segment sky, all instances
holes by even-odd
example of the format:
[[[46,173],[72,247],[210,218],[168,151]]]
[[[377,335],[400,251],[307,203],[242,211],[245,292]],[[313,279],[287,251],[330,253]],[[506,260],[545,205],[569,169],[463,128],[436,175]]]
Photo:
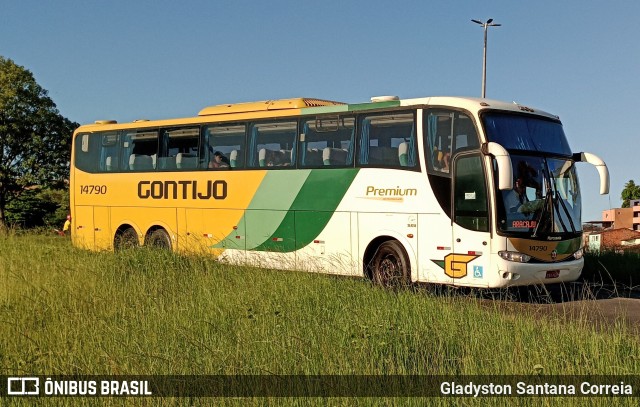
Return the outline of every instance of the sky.
[[[377,95],[396,95],[402,98],[434,96],[481,96],[483,29],[469,20],[488,20],[503,25],[489,29],[487,59],[487,97],[531,106],[560,116],[572,150],[591,152],[605,160],[611,173],[611,194],[600,196],[598,172],[588,164],[577,164],[583,193],[583,221],[602,220],[602,210],[621,206],[620,193],[629,179],[640,185],[638,162],[640,141],[635,110],[640,87],[640,1],[548,0],[529,1],[499,0],[402,1],[212,0],[140,0],[82,1],[0,0],[0,54],[31,71],[39,84],[47,90],[63,116],[82,124],[110,118],[124,123],[136,119],[157,119],[192,116],[208,105],[297,97],[312,97],[353,103],[364,102]]]

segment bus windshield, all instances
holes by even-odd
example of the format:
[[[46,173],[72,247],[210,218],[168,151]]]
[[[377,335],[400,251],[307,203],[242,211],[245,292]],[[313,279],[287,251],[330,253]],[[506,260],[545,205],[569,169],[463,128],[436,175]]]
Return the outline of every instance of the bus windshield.
[[[483,114],[483,122],[488,140],[498,143],[508,150],[534,151],[540,153],[548,153],[558,155],[571,156],[572,153],[560,122],[545,118],[526,115],[512,114],[493,112]]]
[[[568,159],[549,158],[516,154],[512,154],[511,158],[514,171],[514,188],[509,191],[497,191],[498,201],[497,209],[498,229],[507,234],[515,233],[534,238],[562,234],[576,234],[581,232],[581,197],[574,162]]]

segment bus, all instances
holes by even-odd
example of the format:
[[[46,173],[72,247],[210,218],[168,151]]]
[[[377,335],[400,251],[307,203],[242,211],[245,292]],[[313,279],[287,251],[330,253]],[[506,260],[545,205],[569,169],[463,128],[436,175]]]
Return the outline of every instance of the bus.
[[[227,263],[365,277],[384,287],[419,282],[488,288],[576,281],[583,267],[581,212],[582,197],[575,164],[584,161],[595,166],[600,176],[600,194],[609,193],[609,174],[605,163],[594,154],[571,151],[559,117],[528,106],[485,99],[458,97],[431,97],[407,99],[384,95],[365,103],[352,104],[311,98],[299,98],[210,106],[201,110],[196,117],[124,123],[107,120],[81,126],[74,132],[70,178],[73,245],[92,250],[118,250],[147,245],[182,253],[206,254]]]

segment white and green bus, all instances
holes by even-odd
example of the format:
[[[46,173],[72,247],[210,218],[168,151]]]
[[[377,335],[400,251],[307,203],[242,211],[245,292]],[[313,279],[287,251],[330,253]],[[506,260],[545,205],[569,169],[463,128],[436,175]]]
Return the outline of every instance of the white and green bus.
[[[367,277],[382,285],[424,282],[477,287],[499,287],[571,281],[579,277],[582,267],[581,193],[576,172],[576,161],[594,164],[600,173],[601,193],[608,193],[609,177],[605,163],[590,153],[573,153],[558,117],[526,106],[486,99],[451,97],[431,97],[401,100],[396,97],[377,97],[371,103],[351,104],[303,98],[211,106],[190,118],[124,123],[101,121],[78,128],[74,135],[71,172],[72,238],[75,245],[94,250],[110,250],[147,244],[187,253],[206,253],[226,262]]]

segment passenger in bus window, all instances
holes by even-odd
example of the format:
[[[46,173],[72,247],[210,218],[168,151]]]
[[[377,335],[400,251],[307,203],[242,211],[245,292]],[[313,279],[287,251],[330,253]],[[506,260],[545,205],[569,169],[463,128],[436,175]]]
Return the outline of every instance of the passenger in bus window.
[[[219,151],[215,151],[213,158],[209,163],[208,167],[211,168],[230,168],[230,160]]]
[[[439,160],[441,167],[441,171],[444,172],[448,173],[450,170],[450,152],[446,151],[447,152],[441,152],[439,155]]]

